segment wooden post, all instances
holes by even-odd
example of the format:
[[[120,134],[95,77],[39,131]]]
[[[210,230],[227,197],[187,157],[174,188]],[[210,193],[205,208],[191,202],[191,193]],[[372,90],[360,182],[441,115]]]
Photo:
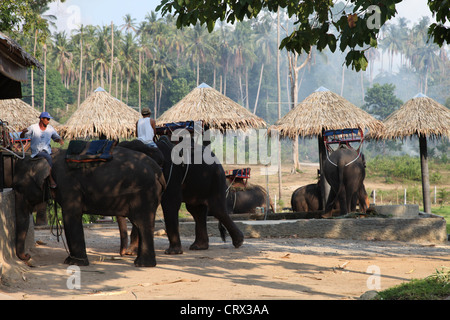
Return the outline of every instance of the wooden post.
[[[322,134],[318,136],[319,161],[320,175],[320,186],[321,194],[322,198],[323,210],[325,213],[325,208],[329,193],[330,193],[330,186],[326,180],[324,175],[323,172],[323,165],[326,160],[325,151],[326,153],[325,146],[323,139],[324,129],[322,129]]]
[[[419,135],[420,155],[421,160],[422,182],[422,189],[423,197],[424,211],[427,213],[431,213],[430,189],[429,178],[428,163],[427,146],[427,142],[426,135]]]

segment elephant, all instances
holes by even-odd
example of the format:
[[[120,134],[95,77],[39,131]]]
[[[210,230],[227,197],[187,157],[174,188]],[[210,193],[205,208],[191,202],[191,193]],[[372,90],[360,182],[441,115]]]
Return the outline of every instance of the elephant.
[[[209,242],[206,223],[209,212],[219,220],[219,227],[223,241],[225,237],[224,226],[232,238],[233,246],[238,248],[243,244],[244,238],[243,234],[229,216],[227,212],[226,201],[226,189],[225,174],[222,165],[217,161],[208,165],[203,158],[201,163],[187,163],[175,164],[172,160],[172,151],[174,146],[167,136],[162,135],[156,143],[164,156],[163,172],[167,182],[167,187],[162,196],[161,202],[169,243],[169,248],[165,250],[165,254],[182,254],[183,252],[180,239],[178,213],[182,202],[185,202],[187,209],[195,219],[195,241],[190,245],[190,250],[206,250],[209,246]],[[130,246],[127,252],[131,255],[135,250],[137,239],[136,234],[133,227]],[[123,221],[119,221],[119,228],[123,234],[122,228],[126,226]],[[190,148],[192,158],[194,160],[194,148]],[[205,146],[199,146],[204,152]]]
[[[291,197],[291,207],[294,212],[303,212],[316,211],[323,210],[322,197],[319,182],[314,184],[310,184],[300,187],[294,191]]]
[[[255,213],[256,207],[263,207],[267,211],[267,204],[268,196],[265,190],[261,186],[257,185],[248,185],[244,188],[236,187],[230,187],[227,196],[227,209],[230,214],[235,213]],[[269,204],[273,212],[273,205],[269,198]]]
[[[294,212],[306,212],[319,211],[323,210],[323,205],[320,187],[319,183],[305,185],[299,188],[294,191],[291,197],[291,207]],[[361,197],[364,201],[366,208],[369,206],[369,201],[367,193],[364,184],[358,191],[358,204]],[[335,202],[332,208],[332,212],[328,212],[321,217],[327,217],[328,215],[332,215],[335,211],[340,211],[340,207],[339,202]],[[329,196],[333,199],[335,198],[335,193],[332,189]],[[362,204],[359,208],[363,209]]]
[[[52,192],[47,186],[47,182],[50,172],[50,167],[45,159],[33,159],[29,157],[17,161],[13,185],[16,196],[16,254],[22,260],[29,260],[31,256],[24,251],[25,236],[28,230],[28,217],[33,206],[49,196],[49,191],[62,208],[62,214],[69,255],[63,262],[80,266],[89,265],[85,243],[82,222],[82,214],[97,214],[109,216],[120,216],[127,217],[136,228],[140,237],[138,253],[134,263],[136,267],[152,267],[156,266],[153,236],[155,214],[166,186],[166,182],[159,166],[150,158],[139,152],[117,146],[112,153],[112,159],[94,166],[86,166],[75,169],[69,167],[65,160],[66,150],[60,150],[52,154],[53,162],[52,175],[58,186]]]
[[[14,165],[18,158],[11,156],[3,156],[4,168],[4,188],[13,188]],[[35,226],[42,226],[48,225],[47,210],[47,202],[43,202],[38,204],[34,207],[33,211],[36,212],[36,217]]]
[[[342,144],[336,151],[332,152],[323,165],[323,173],[331,188],[330,195],[327,200],[325,211],[328,213],[338,200],[340,208],[340,214],[343,215],[356,210],[356,206],[358,199],[360,204],[362,211],[366,213],[367,205],[366,200],[363,195],[365,193],[358,191],[364,188],[363,183],[365,176],[365,163],[363,155],[350,148]],[[334,191],[334,196],[331,195]]]

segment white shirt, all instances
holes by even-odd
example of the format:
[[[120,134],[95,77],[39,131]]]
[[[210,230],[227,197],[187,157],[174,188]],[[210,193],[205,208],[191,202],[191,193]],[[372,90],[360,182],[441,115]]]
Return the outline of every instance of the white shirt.
[[[148,118],[142,118],[138,120],[137,129],[138,137],[137,139],[142,141],[144,144],[148,144],[153,142],[153,139],[155,134],[150,122],[151,118],[147,117]]]
[[[34,124],[27,128],[29,130],[25,134],[25,138],[31,138],[31,153],[32,151],[31,158],[35,157],[38,153],[45,150],[48,154],[52,154],[50,145],[51,139],[56,140],[61,139],[61,138],[56,131],[51,125],[48,125],[44,131],[40,130],[39,124]]]

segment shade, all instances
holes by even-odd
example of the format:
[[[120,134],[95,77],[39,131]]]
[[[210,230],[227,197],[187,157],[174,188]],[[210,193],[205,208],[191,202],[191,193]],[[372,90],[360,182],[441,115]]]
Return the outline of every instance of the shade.
[[[390,139],[403,138],[415,135],[421,135],[431,138],[443,136],[450,136],[450,110],[427,96],[420,93],[406,102],[402,107],[390,115],[384,122],[385,126],[384,130],[380,131],[373,136],[377,139]]]
[[[270,131],[277,129],[281,137],[295,138],[297,136],[318,136],[322,134],[322,130],[332,130],[348,128],[359,128],[363,130],[368,129],[371,131],[379,131],[384,127],[382,122],[376,119],[341,96],[323,87],[320,87],[297,105],[283,117],[270,127]]]
[[[160,125],[173,122],[191,121],[202,121],[206,127],[222,130],[229,129],[244,129],[266,127],[265,121],[252,113],[234,101],[206,84],[202,83],[201,85],[194,89],[175,105],[161,115],[157,120],[157,125]]]
[[[19,131],[30,126],[39,122],[39,118],[40,112],[31,106],[20,99],[8,99],[4,100],[0,100],[0,119],[8,123],[8,125]],[[50,123],[53,127],[57,127],[61,124],[52,119]]]
[[[103,135],[109,139],[128,138],[134,135],[136,128],[136,123],[140,117],[140,113],[131,108],[111,95],[102,88],[98,88],[84,101],[68,120],[65,124],[58,128],[65,139],[98,137]]]
[[[27,82],[27,69],[31,67],[36,67],[42,69],[42,65],[32,56],[25,51],[18,43],[1,32],[0,33],[0,99],[7,99],[20,98],[22,97],[21,86],[21,82]]]

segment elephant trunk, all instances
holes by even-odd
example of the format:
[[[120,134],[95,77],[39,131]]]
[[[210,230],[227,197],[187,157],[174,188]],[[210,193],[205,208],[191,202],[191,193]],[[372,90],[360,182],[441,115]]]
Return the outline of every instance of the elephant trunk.
[[[19,259],[27,261],[32,257],[30,255],[25,253],[25,244],[29,226],[29,216],[31,213],[31,209],[24,199],[23,195],[16,192],[15,202],[16,212],[16,254]]]

